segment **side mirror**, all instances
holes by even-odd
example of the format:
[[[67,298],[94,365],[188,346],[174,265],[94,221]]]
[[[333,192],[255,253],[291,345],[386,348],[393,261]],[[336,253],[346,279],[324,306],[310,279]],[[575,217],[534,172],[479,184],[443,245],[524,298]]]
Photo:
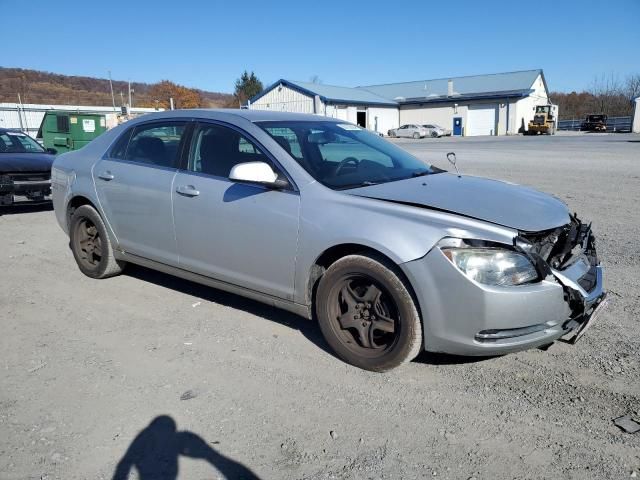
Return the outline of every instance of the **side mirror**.
[[[278,179],[278,176],[268,164],[264,162],[256,161],[237,164],[231,170],[228,178],[232,181],[246,183],[254,183],[275,189],[280,189],[288,187],[289,183],[285,180]]]
[[[50,154],[55,155],[58,153],[57,149],[53,148],[46,148],[46,152]]]

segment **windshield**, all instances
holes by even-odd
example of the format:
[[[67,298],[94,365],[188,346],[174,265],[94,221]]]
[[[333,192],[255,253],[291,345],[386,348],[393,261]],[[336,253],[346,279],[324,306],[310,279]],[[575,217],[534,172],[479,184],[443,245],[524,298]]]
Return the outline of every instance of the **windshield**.
[[[6,131],[0,133],[0,153],[43,153],[44,149],[32,138],[20,132]]]
[[[282,122],[262,122],[256,123],[262,128],[290,154],[313,178],[332,189],[346,189],[400,180],[423,175],[438,173],[443,171],[420,160],[380,137],[352,124],[321,121],[286,121]]]

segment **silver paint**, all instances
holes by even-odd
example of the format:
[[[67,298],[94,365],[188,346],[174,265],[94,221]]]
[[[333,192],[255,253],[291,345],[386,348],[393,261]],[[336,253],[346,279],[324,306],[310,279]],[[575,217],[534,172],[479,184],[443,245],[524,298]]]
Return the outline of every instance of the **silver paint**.
[[[146,115],[110,130],[80,150],[61,155],[55,160],[52,177],[54,206],[58,223],[68,233],[68,211],[71,200],[79,195],[89,200],[104,218],[118,257],[268,303],[310,317],[311,307],[310,283],[318,258],[330,248],[348,244],[376,250],[398,265],[415,291],[424,325],[426,350],[473,355],[504,353],[545,344],[567,333],[570,311],[563,294],[564,288],[575,288],[578,272],[563,272],[534,284],[511,287],[490,287],[473,282],[453,266],[435,245],[445,237],[483,240],[511,247],[519,231],[540,231],[569,223],[567,208],[554,198],[531,189],[501,182],[445,173],[351,190],[334,191],[318,183],[275,141],[254,122],[270,120],[294,120],[335,121],[325,117],[267,111],[199,110],[179,110]],[[228,179],[107,159],[104,154],[123,131],[139,123],[161,119],[179,119],[223,122],[249,134],[270,153],[293,184],[292,190],[278,191],[259,186],[235,183]],[[480,330],[517,328],[545,324],[545,330],[515,338],[486,343],[474,339]],[[194,197],[176,192],[185,186],[199,192]],[[114,176],[109,181],[98,177],[104,172]],[[602,292],[602,277],[599,271],[597,290]]]

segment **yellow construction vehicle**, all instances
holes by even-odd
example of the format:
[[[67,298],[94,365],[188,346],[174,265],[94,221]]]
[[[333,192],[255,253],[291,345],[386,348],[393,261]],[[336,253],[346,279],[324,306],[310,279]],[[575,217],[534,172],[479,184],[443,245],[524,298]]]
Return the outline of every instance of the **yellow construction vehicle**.
[[[543,134],[554,135],[557,129],[558,109],[557,105],[548,104],[546,105],[539,105],[535,107],[535,113],[533,119],[528,124],[528,128],[525,134],[532,135]]]

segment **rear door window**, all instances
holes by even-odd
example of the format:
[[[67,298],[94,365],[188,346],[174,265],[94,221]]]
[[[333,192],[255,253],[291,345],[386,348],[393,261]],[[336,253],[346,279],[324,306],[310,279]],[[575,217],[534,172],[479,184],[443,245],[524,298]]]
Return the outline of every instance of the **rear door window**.
[[[128,144],[124,158],[126,160],[163,167],[176,168],[179,161],[181,141],[186,129],[186,122],[159,122],[151,124],[145,124],[135,127],[134,131]]]

